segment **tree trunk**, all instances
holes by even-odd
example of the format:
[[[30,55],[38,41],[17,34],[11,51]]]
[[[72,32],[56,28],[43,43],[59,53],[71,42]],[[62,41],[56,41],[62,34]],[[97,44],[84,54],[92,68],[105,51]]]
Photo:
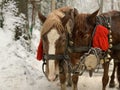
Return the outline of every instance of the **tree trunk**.
[[[29,51],[31,51],[31,38],[30,31],[28,23],[28,0],[15,0],[17,5],[18,10],[18,14],[19,16],[22,12],[25,16],[24,20],[26,20],[26,23],[24,27],[22,28],[16,27],[15,34],[15,40],[18,40],[20,35],[21,36],[23,36],[21,37],[25,40],[22,40],[22,45]]]
[[[56,4],[55,0],[51,0],[51,9],[52,11],[56,9]]]
[[[4,2],[2,1],[0,1],[0,27],[3,28],[3,20],[4,22],[3,14],[2,9],[3,11],[3,6]]]
[[[103,0],[100,0],[100,15],[103,11]]]
[[[28,3],[28,0],[14,0],[16,1],[19,12],[19,14],[22,13],[25,15],[27,21],[28,19],[27,20],[28,16],[28,5],[27,7]]]
[[[111,0],[111,10],[115,9],[114,8],[114,0]]]
[[[118,8],[120,11],[120,2],[118,2]]]
[[[27,21],[28,21],[28,4],[28,0],[15,0],[17,5],[18,10],[18,12],[19,10],[18,15],[22,13],[26,16],[25,17],[24,19]],[[30,39],[30,35],[28,22],[27,22],[25,26],[24,29],[23,31],[22,29],[22,33],[27,34],[23,37],[27,40]]]

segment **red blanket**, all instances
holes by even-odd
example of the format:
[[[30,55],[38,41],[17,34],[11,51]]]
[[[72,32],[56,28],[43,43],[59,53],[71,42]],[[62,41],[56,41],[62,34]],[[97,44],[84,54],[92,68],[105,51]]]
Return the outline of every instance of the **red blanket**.
[[[97,25],[95,35],[94,33],[93,42],[93,47],[97,47],[103,50],[103,51],[107,51],[109,47],[108,37],[109,31],[107,28],[101,25]]]
[[[40,60],[38,61],[42,60],[43,56],[43,47],[42,40],[40,40],[40,41],[37,52],[37,60]]]

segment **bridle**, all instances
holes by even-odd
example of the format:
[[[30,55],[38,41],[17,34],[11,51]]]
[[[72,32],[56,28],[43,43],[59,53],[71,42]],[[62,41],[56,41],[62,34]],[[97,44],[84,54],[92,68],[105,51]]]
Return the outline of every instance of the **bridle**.
[[[64,33],[66,33],[66,42],[65,49],[63,53],[64,54],[56,54],[58,55],[54,54],[44,54],[43,57],[43,61],[42,70],[45,75],[47,75],[45,73],[45,69],[44,68],[46,64],[47,60],[53,59],[51,60],[57,60],[58,61],[59,59],[60,64],[63,62],[69,67],[68,62],[70,59],[68,52],[69,42],[69,38],[71,33],[72,32],[68,30]],[[62,65],[58,65],[62,67],[64,67]],[[58,14],[57,16],[60,18],[60,17]],[[64,28],[67,29],[67,27]],[[64,71],[63,69],[62,71]],[[72,20],[73,22],[73,19]]]
[[[64,54],[43,54],[43,59],[42,70],[46,77],[45,69],[45,65],[48,63],[45,63],[49,60],[56,60],[60,62],[59,65],[60,66],[63,68],[64,67],[60,64],[64,62],[64,63],[68,65],[69,64],[67,64],[70,59],[70,56],[69,58],[67,47],[68,49],[68,41],[69,39],[68,34],[70,33],[67,33],[66,36],[66,42],[65,49],[63,53]],[[64,71],[63,69],[61,73]]]

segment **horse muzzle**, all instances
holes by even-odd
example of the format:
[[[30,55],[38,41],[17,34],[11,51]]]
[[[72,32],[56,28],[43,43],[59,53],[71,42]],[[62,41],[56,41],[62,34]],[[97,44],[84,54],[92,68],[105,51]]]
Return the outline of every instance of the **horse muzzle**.
[[[52,82],[57,80],[58,76],[59,75],[55,74],[53,75],[48,75],[48,81]]]

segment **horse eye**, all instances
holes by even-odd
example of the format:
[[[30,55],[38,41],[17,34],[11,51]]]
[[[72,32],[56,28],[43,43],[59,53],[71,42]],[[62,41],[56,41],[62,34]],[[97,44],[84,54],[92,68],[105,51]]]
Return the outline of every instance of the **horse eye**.
[[[65,38],[61,41],[66,42],[66,38]]]
[[[84,39],[86,39],[90,36],[87,34],[85,36],[84,34]]]
[[[47,41],[45,40],[47,40],[47,36],[43,36],[43,40]]]
[[[87,33],[89,31],[87,27],[85,27],[85,29],[84,33]]]

